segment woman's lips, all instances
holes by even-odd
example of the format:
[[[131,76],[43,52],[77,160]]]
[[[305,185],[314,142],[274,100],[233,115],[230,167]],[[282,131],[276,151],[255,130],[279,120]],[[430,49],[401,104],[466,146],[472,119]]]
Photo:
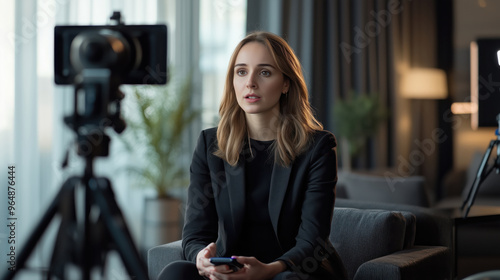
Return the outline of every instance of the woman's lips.
[[[258,96],[254,94],[248,94],[244,97],[247,102],[253,103],[259,101],[261,98]]]

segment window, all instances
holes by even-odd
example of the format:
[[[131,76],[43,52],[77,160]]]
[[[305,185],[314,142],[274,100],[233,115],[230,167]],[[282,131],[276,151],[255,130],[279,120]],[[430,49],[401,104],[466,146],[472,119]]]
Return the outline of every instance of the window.
[[[200,0],[200,69],[202,77],[202,107],[204,111],[202,118],[203,123],[203,127],[216,126],[218,119],[218,111],[220,101],[223,91],[228,63],[231,55],[238,42],[244,37],[246,30],[246,0]]]

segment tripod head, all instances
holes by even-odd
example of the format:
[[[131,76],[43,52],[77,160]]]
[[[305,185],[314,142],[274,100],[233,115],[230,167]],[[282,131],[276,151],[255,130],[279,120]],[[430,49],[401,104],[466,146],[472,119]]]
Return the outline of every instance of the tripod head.
[[[84,69],[78,77],[79,81],[75,84],[74,99],[74,111],[73,115],[65,117],[64,121],[77,135],[77,154],[91,159],[99,156],[103,157],[108,156],[110,139],[105,132],[105,127],[112,127],[117,133],[121,133],[127,125],[121,116],[121,105],[120,103],[124,96],[119,89],[119,79],[108,69]]]

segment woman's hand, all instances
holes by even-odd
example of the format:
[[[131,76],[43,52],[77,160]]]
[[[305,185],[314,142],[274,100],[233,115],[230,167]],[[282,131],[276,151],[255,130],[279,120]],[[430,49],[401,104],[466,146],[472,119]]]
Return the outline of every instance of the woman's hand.
[[[274,262],[269,264],[265,264],[261,262],[254,257],[238,257],[232,256],[239,262],[245,266],[243,268],[233,273],[221,272],[214,270],[209,277],[212,280],[253,280],[272,279],[276,275],[286,269],[286,267],[284,263],[280,261]]]
[[[216,245],[212,242],[206,247],[197,254],[196,261],[196,266],[200,275],[203,276],[208,277],[211,279],[216,279],[211,276],[214,272],[222,274],[234,272],[226,265],[215,266],[210,262],[210,258],[216,256]]]
[[[213,271],[213,264],[211,264],[209,260],[211,257],[215,257],[216,251],[216,247],[215,243],[212,242],[198,253],[196,259],[196,266],[200,275],[203,276],[209,277],[210,276],[210,272]]]

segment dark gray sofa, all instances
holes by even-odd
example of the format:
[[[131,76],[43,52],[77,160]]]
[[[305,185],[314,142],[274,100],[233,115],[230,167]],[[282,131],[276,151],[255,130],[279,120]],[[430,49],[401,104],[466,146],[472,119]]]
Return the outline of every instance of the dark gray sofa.
[[[421,207],[400,205],[361,203],[354,201],[342,199],[338,199],[335,207],[330,238],[344,262],[350,279],[378,279],[382,280],[401,279],[450,279],[452,270],[451,263],[451,224],[448,219]],[[162,269],[169,263],[173,261],[183,259],[182,249],[180,241],[153,247],[148,252],[148,270],[150,279],[155,279]]]

